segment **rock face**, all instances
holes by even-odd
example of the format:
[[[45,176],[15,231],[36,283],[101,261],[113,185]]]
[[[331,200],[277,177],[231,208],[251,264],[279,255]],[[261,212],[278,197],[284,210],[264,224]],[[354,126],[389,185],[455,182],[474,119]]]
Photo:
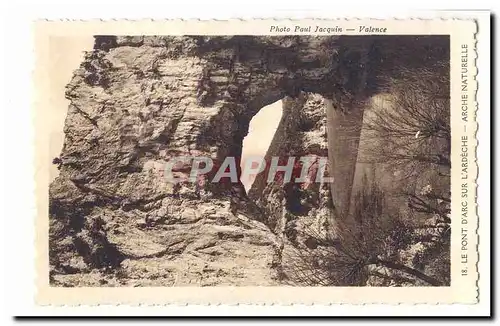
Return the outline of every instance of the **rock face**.
[[[327,144],[327,110],[334,110],[338,116],[352,116],[354,123],[362,121],[362,111],[354,104],[373,93],[377,69],[381,67],[380,46],[374,46],[374,38],[285,36],[281,37],[224,36],[217,37],[199,36],[170,37],[164,36],[96,36],[94,50],[88,53],[67,88],[66,95],[71,102],[65,125],[65,142],[60,158],[60,174],[50,187],[50,250],[51,284],[67,286],[104,285],[151,286],[184,285],[279,285],[284,232],[287,241],[308,241],[300,238],[300,229],[312,223],[319,225],[330,219],[335,206],[335,195],[332,201],[329,189],[335,194],[352,185],[352,173],[340,164],[328,167],[332,176],[343,184],[313,184],[299,191],[289,186],[257,181],[249,199],[241,183],[222,182],[182,183],[174,185],[165,180],[160,167],[176,156],[206,156],[220,163],[227,157],[241,157],[242,140],[247,135],[249,121],[263,107],[285,97],[285,116],[279,128],[287,138],[275,137],[268,155],[312,154],[319,156],[346,155],[344,151],[329,152]],[[179,167],[176,174],[190,174],[187,165]],[[331,142],[341,147],[342,134]],[[270,212],[284,201],[285,209]],[[356,162],[356,154],[344,159]],[[208,173],[208,180],[215,174],[215,170]]]
[[[308,244],[308,238],[302,238],[307,233],[304,229],[320,233],[333,222],[334,216],[329,181],[317,177],[328,177],[327,159],[328,155],[327,124],[326,112],[327,108],[327,100],[317,94],[303,93],[297,98],[285,98],[283,106],[283,117],[278,129],[266,155],[266,161],[270,161],[273,156],[282,158],[280,165],[285,166],[290,158],[294,160],[294,172],[290,182],[284,182],[283,175],[275,178],[272,182],[268,181],[268,168],[265,172],[258,175],[249,193],[250,197],[261,207],[265,209],[267,218],[267,223],[277,234],[282,236],[284,242],[288,242],[298,245]],[[300,182],[295,181],[301,174],[303,169],[307,172]],[[309,162],[301,162],[301,158],[309,158]],[[323,157],[323,168],[319,166]]]

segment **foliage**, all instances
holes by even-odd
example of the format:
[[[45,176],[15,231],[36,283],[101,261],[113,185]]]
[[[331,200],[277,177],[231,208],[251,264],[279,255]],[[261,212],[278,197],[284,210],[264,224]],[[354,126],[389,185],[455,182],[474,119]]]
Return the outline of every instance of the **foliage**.
[[[314,238],[319,245],[314,249],[300,248],[294,250],[285,258],[288,262],[288,277],[294,283],[329,286],[354,286],[375,285],[379,286],[428,285],[438,286],[449,284],[449,271],[437,271],[444,262],[449,261],[449,233],[433,225],[426,229],[405,221],[398,216],[389,216],[384,209],[384,193],[373,184],[368,191],[364,191],[356,196],[355,205],[356,219],[336,222],[334,227],[327,234],[321,235],[317,233],[309,232],[309,237]]]
[[[385,78],[385,89],[388,96],[383,100],[383,104],[367,112],[363,129],[367,134],[365,147],[370,148],[361,160],[377,163],[385,163],[399,170],[404,170],[406,176],[417,174],[423,169],[434,168],[440,168],[449,169],[451,165],[450,156],[451,140],[450,117],[449,66],[439,61],[433,67],[408,70],[402,69],[397,77]]]

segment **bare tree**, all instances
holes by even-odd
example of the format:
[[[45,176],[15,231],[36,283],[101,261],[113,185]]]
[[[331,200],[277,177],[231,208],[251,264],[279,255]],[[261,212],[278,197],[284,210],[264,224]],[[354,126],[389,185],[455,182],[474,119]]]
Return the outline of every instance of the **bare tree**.
[[[404,175],[412,174],[426,168],[439,166],[448,172],[451,165],[450,157],[451,143],[450,114],[449,65],[441,61],[429,68],[411,69],[412,70],[401,69],[398,76],[385,78],[386,82],[385,88],[389,94],[384,101],[384,105],[371,110],[366,115],[365,123],[363,127],[367,135],[364,146],[367,150],[362,160],[375,163],[385,163],[406,172]]]
[[[356,217],[336,222],[335,226],[325,236],[309,232],[309,236],[314,238],[318,245],[315,249],[305,248],[299,248],[294,250],[285,257],[287,264],[286,274],[291,281],[299,284],[333,286],[345,286],[386,285],[387,281],[394,285],[424,285],[441,286],[449,284],[449,280],[441,275],[430,275],[425,269],[433,270],[437,269],[436,265],[440,264],[441,260],[432,260],[433,256],[428,255],[428,248],[439,248],[441,243],[439,238],[435,238],[433,242],[415,251],[412,246],[421,241],[419,234],[415,234],[416,228],[405,222],[398,216],[392,216],[384,211],[384,193],[373,184],[368,191],[363,191],[356,196],[355,211]],[[412,261],[419,261],[419,266],[413,266]]]
[[[451,142],[450,113],[449,64],[438,61],[435,65],[425,68],[399,69],[399,74],[385,77],[386,96],[384,105],[365,111],[360,148],[359,162],[375,163],[384,170],[388,169],[397,172],[403,182],[391,186],[390,192],[391,200],[395,197],[402,197],[407,204],[405,213],[387,203],[385,193],[377,185],[375,179],[369,185],[367,178],[363,178],[362,186],[353,199],[352,208],[348,217],[336,222],[334,227],[325,235],[310,233],[310,237],[319,245],[315,248],[299,248],[289,253],[287,275],[292,282],[310,285],[356,286],[375,285],[381,286],[426,285],[439,286],[450,285],[450,200],[449,183]]]

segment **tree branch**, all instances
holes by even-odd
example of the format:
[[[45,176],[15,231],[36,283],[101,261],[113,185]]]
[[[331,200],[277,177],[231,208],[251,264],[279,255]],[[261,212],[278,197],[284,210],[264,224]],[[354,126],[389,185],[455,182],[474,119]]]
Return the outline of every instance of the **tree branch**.
[[[414,276],[434,286],[443,286],[444,284],[438,280],[423,273],[417,270],[404,265],[388,261],[381,260],[377,260],[376,263],[377,264],[393,269],[401,271]]]

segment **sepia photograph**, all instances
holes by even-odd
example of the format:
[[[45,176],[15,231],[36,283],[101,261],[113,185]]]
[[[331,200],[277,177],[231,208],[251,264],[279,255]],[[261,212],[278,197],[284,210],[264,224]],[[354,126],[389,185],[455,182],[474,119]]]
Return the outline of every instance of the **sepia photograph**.
[[[337,36],[285,35],[281,36],[225,35],[142,36],[96,35],[51,37],[49,45],[51,88],[61,90],[50,98],[53,116],[48,122],[50,131],[49,242],[49,282],[52,287],[288,286],[397,287],[450,286],[451,184],[450,35],[343,35]]]

